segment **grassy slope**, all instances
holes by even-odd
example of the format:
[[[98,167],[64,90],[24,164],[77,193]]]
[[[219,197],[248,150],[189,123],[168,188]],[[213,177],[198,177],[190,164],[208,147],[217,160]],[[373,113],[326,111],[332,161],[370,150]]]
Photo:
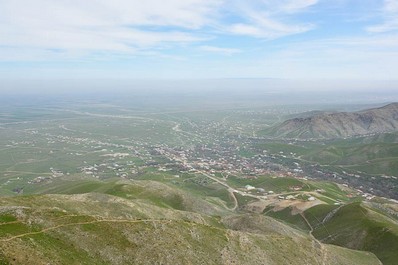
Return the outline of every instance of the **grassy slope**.
[[[234,264],[316,264],[320,264],[323,260],[327,264],[378,264],[378,260],[371,254],[315,244],[309,237],[272,219],[260,215],[229,217],[220,218],[191,212],[159,207],[138,199],[134,200],[96,193],[63,195],[46,195],[0,198],[0,223],[1,227],[0,242],[0,262],[16,264],[145,264]]]
[[[299,214],[295,215],[291,215],[291,208],[286,208],[284,209],[279,211],[273,212],[275,211],[268,211],[266,216],[270,216],[281,221],[291,225],[292,226],[298,229],[305,231],[309,231],[310,229],[303,218]]]
[[[395,264],[398,259],[398,228],[398,224],[394,221],[383,215],[360,203],[353,203],[342,207],[336,211],[332,218],[322,224],[322,221],[328,213],[336,207],[334,206],[322,205],[316,206],[306,211],[305,214],[315,229],[313,235],[324,243],[329,243],[354,249],[370,251],[376,254],[383,264]]]
[[[373,136],[335,140],[333,141],[317,143],[304,142],[295,144],[288,144],[280,142],[276,142],[256,145],[256,149],[265,149],[272,153],[277,153],[281,151],[285,153],[293,153],[305,160],[315,162],[324,165],[337,165],[348,170],[356,170],[372,174],[379,174],[396,175],[398,171],[398,133],[390,133]]]
[[[91,179],[83,181],[79,180],[69,181],[59,180],[57,184],[52,183],[47,186],[40,187],[40,193],[51,194],[78,194],[92,192],[102,193],[130,199],[139,200],[161,207],[202,213],[214,215],[222,215],[225,211],[225,206],[226,202],[216,205],[207,201],[200,193],[195,194],[167,184],[156,181],[146,180],[132,181],[116,179],[112,179],[105,181],[100,181]],[[213,196],[219,195],[221,197],[214,197],[220,201],[225,198],[224,194],[213,194]]]

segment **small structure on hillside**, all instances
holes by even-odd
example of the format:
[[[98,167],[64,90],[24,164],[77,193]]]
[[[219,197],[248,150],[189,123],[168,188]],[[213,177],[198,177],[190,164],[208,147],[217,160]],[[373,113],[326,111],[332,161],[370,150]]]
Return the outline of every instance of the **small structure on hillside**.
[[[255,187],[250,185],[246,185],[245,188],[248,192],[249,191],[256,189]]]

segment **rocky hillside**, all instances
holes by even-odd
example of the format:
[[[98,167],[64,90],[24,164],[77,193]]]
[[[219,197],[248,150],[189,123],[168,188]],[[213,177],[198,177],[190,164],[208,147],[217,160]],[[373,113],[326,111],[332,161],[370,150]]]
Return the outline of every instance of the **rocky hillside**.
[[[368,134],[398,131],[398,103],[393,103],[383,107],[355,112],[343,112],[328,114],[324,114],[303,118],[296,118],[288,120],[279,125],[266,130],[267,134],[280,138],[295,138],[306,139],[315,138],[324,139],[341,138]]]

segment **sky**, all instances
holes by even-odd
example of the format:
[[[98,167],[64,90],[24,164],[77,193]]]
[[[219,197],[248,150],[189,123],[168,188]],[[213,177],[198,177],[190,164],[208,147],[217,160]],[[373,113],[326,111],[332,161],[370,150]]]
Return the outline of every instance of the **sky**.
[[[0,79],[103,79],[190,79],[223,78],[267,78],[312,80],[316,79],[337,80],[398,80],[398,0],[144,0],[0,0]]]

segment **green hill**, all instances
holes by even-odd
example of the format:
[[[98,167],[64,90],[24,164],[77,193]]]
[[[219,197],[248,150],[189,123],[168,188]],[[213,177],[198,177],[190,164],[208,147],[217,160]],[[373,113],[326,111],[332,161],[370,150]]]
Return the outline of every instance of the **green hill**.
[[[165,198],[166,205],[159,205],[148,189],[148,200],[133,194],[145,194],[145,182],[133,185],[105,184],[104,193],[93,192],[89,193],[64,195],[60,194],[20,196],[0,198],[0,260],[2,264],[181,264],[337,264],[379,264],[379,260],[371,253],[355,251],[319,243],[306,234],[281,223],[271,218],[256,214],[246,214],[238,215],[226,212],[218,212],[223,215],[209,215],[192,211],[187,208],[180,210],[181,206],[186,204],[184,199],[175,204],[166,198],[173,193],[173,188],[158,194],[159,198]],[[135,186],[143,184],[144,189],[137,192]],[[193,196],[192,201],[202,201]],[[210,204],[217,212],[218,206]],[[115,191],[118,196],[107,194]],[[97,185],[96,190],[102,189]]]
[[[359,250],[369,251],[373,253],[385,264],[395,264],[398,259],[398,223],[392,219],[372,208],[366,204],[357,202],[340,207],[325,205],[318,205],[306,211],[305,215],[314,229],[313,235],[322,242]]]

